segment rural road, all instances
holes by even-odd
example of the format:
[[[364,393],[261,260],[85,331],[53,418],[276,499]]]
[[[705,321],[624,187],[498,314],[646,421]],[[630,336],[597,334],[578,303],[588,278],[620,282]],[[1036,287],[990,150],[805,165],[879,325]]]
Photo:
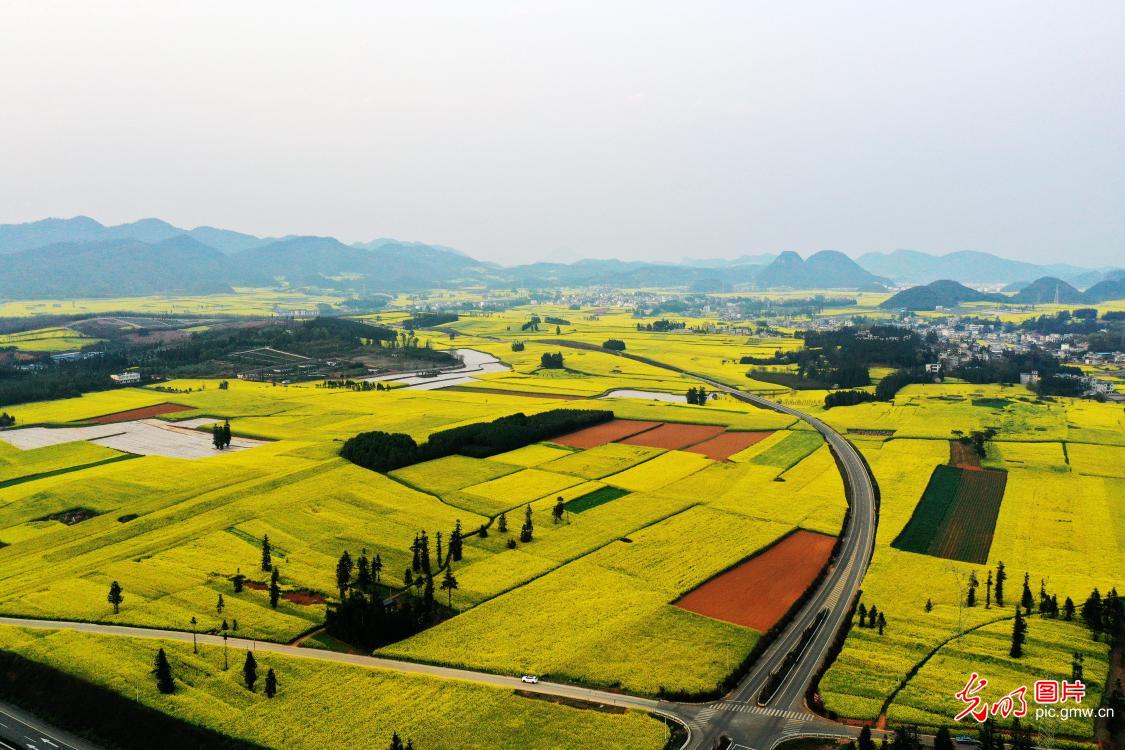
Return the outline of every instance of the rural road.
[[[734,740],[730,750],[770,750],[781,741],[795,737],[855,737],[859,728],[833,722],[812,712],[805,703],[805,693],[847,619],[853,599],[858,592],[873,549],[877,517],[875,485],[860,454],[852,444],[821,420],[799,411],[696,374],[645,357],[609,352],[645,363],[689,375],[734,398],[801,419],[822,434],[837,457],[849,496],[850,520],[834,564],[800,611],[734,690],[722,700],[704,704],[676,703],[556,683],[525,684],[516,677],[236,638],[227,638],[227,647],[234,650],[253,650],[442,678],[462,680],[647,711],[673,718],[688,728],[689,736],[683,750],[708,750],[724,736]],[[0,624],[43,629],[61,629],[115,636],[161,639],[192,642],[192,633],[91,623],[0,617]],[[768,678],[823,612],[827,612],[767,705],[759,705],[757,699]],[[197,640],[206,647],[223,647],[223,637],[200,634]]]

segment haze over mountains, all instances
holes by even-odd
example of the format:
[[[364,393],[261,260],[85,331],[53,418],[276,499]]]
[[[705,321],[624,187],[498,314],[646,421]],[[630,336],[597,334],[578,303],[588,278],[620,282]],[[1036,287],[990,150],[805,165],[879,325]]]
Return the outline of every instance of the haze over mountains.
[[[541,262],[507,267],[476,260],[454,248],[384,238],[348,245],[330,237],[300,236],[268,238],[207,226],[186,230],[155,218],[109,227],[85,216],[68,219],[49,219],[23,224],[0,225],[0,249],[5,271],[0,277],[0,295],[13,298],[141,295],[163,293],[203,294],[228,291],[235,286],[267,286],[283,281],[293,286],[368,292],[461,286],[545,288],[559,286],[606,285],[622,287],[677,286],[699,291],[748,290],[779,288],[877,290],[944,279],[979,285],[1011,285],[1014,290],[1044,276],[1057,277],[1085,301],[1090,298],[1076,289],[1107,283],[1094,297],[1117,288],[1115,272],[1061,264],[1042,266],[969,251],[937,256],[910,250],[867,254],[855,260],[839,252],[826,249],[804,258],[795,253],[748,255],[735,259],[686,259],[680,264],[588,259],[570,263]],[[949,299],[949,288],[923,299]],[[1034,297],[1044,293],[1039,288],[1028,293]]]

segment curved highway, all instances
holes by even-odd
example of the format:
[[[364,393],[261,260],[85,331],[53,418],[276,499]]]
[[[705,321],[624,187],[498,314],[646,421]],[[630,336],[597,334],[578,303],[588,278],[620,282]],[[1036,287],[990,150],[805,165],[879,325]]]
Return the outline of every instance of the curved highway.
[[[737,389],[707,377],[640,356],[616,352],[607,352],[691,376],[734,398],[798,418],[822,434],[838,460],[849,500],[850,518],[833,564],[810,598],[732,692],[719,701],[704,704],[676,703],[550,682],[527,685],[515,677],[360,655],[347,654],[263,641],[228,638],[225,646],[232,649],[249,649],[421,675],[466,680],[653,712],[673,718],[689,729],[685,750],[714,748],[723,736],[733,740],[729,750],[769,750],[785,739],[802,736],[853,737],[859,728],[835,723],[810,711],[804,697],[848,616],[853,599],[857,595],[873,549],[877,519],[876,489],[865,463],[853,445],[821,420],[792,408]],[[193,636],[186,632],[80,622],[0,617],[0,624],[36,628],[64,629],[106,635],[191,641]],[[816,623],[815,631],[765,706],[757,700],[771,673],[781,665],[787,654],[800,644],[804,632]],[[209,647],[223,647],[222,637],[200,634],[197,641]],[[571,342],[551,341],[565,346]],[[828,612],[819,622],[818,614]]]

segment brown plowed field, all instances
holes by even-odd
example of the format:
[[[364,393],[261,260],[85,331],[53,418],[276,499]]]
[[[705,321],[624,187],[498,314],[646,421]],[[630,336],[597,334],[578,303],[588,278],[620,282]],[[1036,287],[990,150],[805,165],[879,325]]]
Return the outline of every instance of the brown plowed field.
[[[723,433],[725,428],[720,426],[693,424],[664,423],[654,429],[644,431],[618,441],[624,444],[637,445],[672,450],[677,450],[703,442]]]
[[[949,440],[950,454],[949,464],[964,469],[976,469],[981,467],[980,457],[975,448],[971,443],[965,443],[959,440]]]
[[[592,448],[619,440],[656,427],[662,423],[636,420],[620,420],[617,419],[570,433],[554,439],[551,442],[572,447],[584,449]]]
[[[158,415],[192,410],[194,407],[170,403],[163,403],[154,405],[100,416],[87,421],[99,424],[109,424],[132,421],[154,417]]]
[[[725,432],[708,440],[685,449],[686,451],[698,453],[714,460],[726,460],[731,456],[759,442],[772,434],[772,432]]]
[[[798,529],[770,548],[706,582],[677,601],[674,606],[703,615],[765,632],[779,620],[814,580],[827,561],[836,541],[835,537]]]

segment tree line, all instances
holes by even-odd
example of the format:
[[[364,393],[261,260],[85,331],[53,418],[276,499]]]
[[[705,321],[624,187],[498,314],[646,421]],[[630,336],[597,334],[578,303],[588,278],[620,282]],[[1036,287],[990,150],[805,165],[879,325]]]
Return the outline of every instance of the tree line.
[[[531,444],[551,437],[609,421],[614,417],[612,410],[595,410],[558,409],[531,415],[519,413],[499,418],[495,420],[452,428],[434,433],[420,446],[408,434],[377,431],[365,432],[348,439],[341,448],[341,456],[356,464],[375,471],[386,472],[412,464],[455,454],[484,458]]]

